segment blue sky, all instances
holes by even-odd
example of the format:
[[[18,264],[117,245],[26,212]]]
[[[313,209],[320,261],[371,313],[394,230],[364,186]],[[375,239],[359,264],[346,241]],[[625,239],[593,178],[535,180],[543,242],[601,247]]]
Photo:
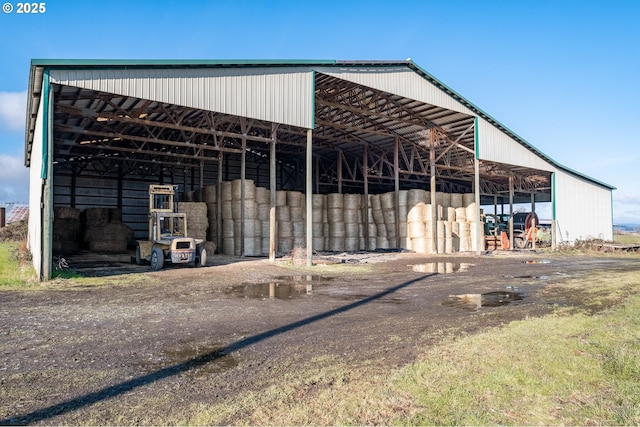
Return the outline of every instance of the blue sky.
[[[29,67],[31,58],[98,59],[304,59],[397,60],[409,58],[557,162],[618,188],[614,192],[614,223],[640,222],[640,187],[636,180],[640,159],[640,142],[635,127],[640,124],[640,0],[564,1],[465,1],[461,0],[385,1],[192,1],[46,0],[44,14],[17,14],[18,2],[10,1],[14,11],[0,15],[0,202],[27,201],[27,172],[23,165],[25,109]]]

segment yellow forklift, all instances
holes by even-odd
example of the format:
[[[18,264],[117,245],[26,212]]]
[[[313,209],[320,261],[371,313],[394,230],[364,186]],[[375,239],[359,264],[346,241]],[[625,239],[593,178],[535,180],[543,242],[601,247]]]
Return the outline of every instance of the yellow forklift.
[[[139,266],[145,261],[149,262],[153,270],[161,270],[165,263],[178,264],[192,264],[198,267],[206,266],[207,253],[204,247],[204,240],[188,237],[187,228],[187,214],[175,212],[175,186],[151,184],[149,188],[149,240],[145,241],[141,240],[137,242],[135,261]]]

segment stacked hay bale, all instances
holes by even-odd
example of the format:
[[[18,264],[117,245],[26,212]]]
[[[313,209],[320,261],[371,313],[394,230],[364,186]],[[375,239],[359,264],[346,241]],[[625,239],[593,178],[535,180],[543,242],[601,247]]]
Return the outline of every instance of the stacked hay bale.
[[[293,250],[293,243],[294,239],[293,234],[293,224],[291,220],[291,209],[287,204],[287,192],[283,190],[278,190],[276,193],[276,210],[277,232],[277,243],[276,250],[278,253],[287,254]]]
[[[110,252],[114,253],[126,251],[129,244],[134,241],[134,234],[131,228],[123,224],[121,219],[122,215],[121,210],[112,208],[88,208],[81,214],[84,218],[84,241],[88,246],[89,250],[100,252]]]
[[[306,204],[303,192],[295,191],[287,191],[286,194],[287,204],[290,209],[291,220],[292,224],[293,244],[293,248],[306,248],[306,235],[305,208]]]
[[[82,233],[81,213],[79,209],[68,207],[54,207],[53,235],[52,248],[54,252],[74,252],[78,250],[80,246]]]
[[[395,192],[389,192],[380,195],[380,202],[386,233],[388,247],[397,247],[397,236],[396,223],[397,219],[395,209]]]
[[[407,216],[407,237],[405,241],[407,249],[420,253],[425,253],[427,249],[426,220],[427,222],[427,205],[430,213],[430,204],[426,203],[427,197],[427,191],[420,189],[412,189],[408,191],[407,203],[408,207]]]
[[[177,212],[186,214],[187,222],[187,233],[188,237],[205,240],[207,240],[207,231],[209,224],[207,209],[207,204],[204,202],[178,202]]]
[[[345,250],[345,246],[346,228],[344,220],[344,195],[339,193],[332,193],[327,195],[327,206],[328,228],[328,242],[327,249],[330,251],[336,251],[341,252]]]
[[[344,244],[345,251],[354,252],[360,249],[361,238],[363,237],[361,201],[361,195],[357,194],[344,194],[343,199],[344,207],[343,211],[344,229],[345,233]]]
[[[220,187],[221,191],[221,197],[222,237],[222,253],[229,255],[235,255],[234,221],[233,219],[231,181],[226,181],[221,183]]]
[[[218,231],[217,216],[217,185],[207,185],[202,190],[202,200],[205,204],[206,202],[208,226],[205,246],[209,255],[213,255],[214,251],[209,250],[214,247],[216,241],[217,242]]]
[[[400,190],[398,193],[399,202],[398,207],[398,234],[400,246],[406,247],[406,242],[408,238],[407,232],[408,220],[408,190]]]
[[[366,214],[367,216],[367,220],[366,225],[368,233],[367,235],[367,239],[364,246],[366,250],[375,250],[377,247],[377,227],[375,218],[373,212],[373,204],[372,199],[376,196],[372,195],[368,195],[368,205]],[[379,205],[379,197],[378,199],[378,207]],[[379,210],[380,214],[381,216],[381,210]]]
[[[265,255],[269,253],[270,237],[270,190],[263,187],[256,187],[256,202],[258,205],[258,219],[260,226],[260,254]]]
[[[312,197],[312,227],[313,235],[312,239],[313,249],[319,251],[324,251],[326,246],[325,237],[325,228],[328,230],[327,213],[326,215],[326,195],[314,194]],[[325,223],[327,224],[326,228],[325,227]]]
[[[376,228],[376,243],[375,248],[385,249],[389,248],[389,242],[387,236],[387,231],[381,204],[380,195],[370,195],[370,202],[372,214]]]

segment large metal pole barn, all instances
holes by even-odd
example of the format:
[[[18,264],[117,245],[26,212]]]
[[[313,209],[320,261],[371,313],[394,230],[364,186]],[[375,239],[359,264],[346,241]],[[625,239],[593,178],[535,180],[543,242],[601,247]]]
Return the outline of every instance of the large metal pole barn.
[[[427,254],[464,252],[481,253],[484,247],[480,207],[507,203],[551,203],[556,236],[566,241],[589,237],[612,238],[611,194],[613,187],[562,166],[411,61],[273,61],[33,60],[30,69],[24,163],[30,168],[30,208],[29,245],[36,270],[43,281],[51,277],[53,257],[74,250],[87,250],[82,228],[68,226],[100,209],[108,210],[111,223],[126,227],[135,239],[147,239],[147,191],[149,184],[162,183],[177,185],[181,203],[200,203],[206,215],[203,235],[218,251],[238,256],[269,256],[270,260],[304,246],[307,264],[311,264],[313,250],[343,251],[401,247]],[[72,237],[61,229],[77,231]]]

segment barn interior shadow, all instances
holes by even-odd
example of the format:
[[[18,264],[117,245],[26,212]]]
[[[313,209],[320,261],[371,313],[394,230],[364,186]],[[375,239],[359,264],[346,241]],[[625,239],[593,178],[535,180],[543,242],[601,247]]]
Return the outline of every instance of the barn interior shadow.
[[[383,291],[338,308],[315,315],[241,339],[224,347],[196,357],[183,362],[166,367],[136,378],[103,388],[95,392],[86,394],[54,405],[24,414],[6,418],[0,420],[0,425],[26,425],[42,421],[74,411],[101,401],[109,399],[163,379],[177,375],[195,369],[257,343],[290,331],[348,311],[372,302],[409,286],[435,274],[431,273],[416,278],[386,289]]]

